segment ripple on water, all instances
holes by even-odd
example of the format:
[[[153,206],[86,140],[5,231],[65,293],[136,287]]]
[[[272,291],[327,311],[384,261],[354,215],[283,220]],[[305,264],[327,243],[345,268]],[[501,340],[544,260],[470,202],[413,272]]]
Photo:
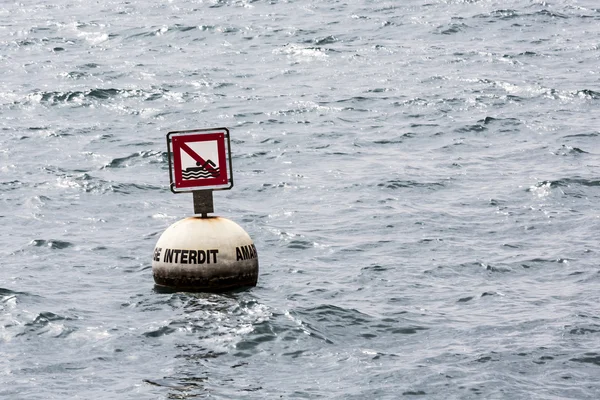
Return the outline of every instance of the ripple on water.
[[[51,239],[45,240],[47,239],[35,239],[30,242],[30,244],[35,247],[46,247],[52,249],[60,250],[68,248],[74,246],[74,244],[68,241]]]

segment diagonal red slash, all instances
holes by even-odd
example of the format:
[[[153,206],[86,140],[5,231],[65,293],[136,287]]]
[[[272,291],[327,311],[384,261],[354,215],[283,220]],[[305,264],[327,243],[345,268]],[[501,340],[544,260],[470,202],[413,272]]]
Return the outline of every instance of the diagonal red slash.
[[[196,161],[198,166],[202,166],[206,170],[214,177],[218,177],[220,173],[212,167],[208,161],[206,161],[200,156],[196,153],[184,142],[180,142],[179,146],[183,150],[191,157]]]

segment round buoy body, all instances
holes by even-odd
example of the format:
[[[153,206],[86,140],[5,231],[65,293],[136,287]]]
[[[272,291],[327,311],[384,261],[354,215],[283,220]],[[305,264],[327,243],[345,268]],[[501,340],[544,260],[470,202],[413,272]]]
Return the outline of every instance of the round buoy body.
[[[152,266],[154,280],[157,285],[184,291],[221,291],[256,285],[258,277],[258,259],[256,249],[249,235],[233,221],[219,217],[190,217],[181,220],[168,227],[159,238],[154,251]]]

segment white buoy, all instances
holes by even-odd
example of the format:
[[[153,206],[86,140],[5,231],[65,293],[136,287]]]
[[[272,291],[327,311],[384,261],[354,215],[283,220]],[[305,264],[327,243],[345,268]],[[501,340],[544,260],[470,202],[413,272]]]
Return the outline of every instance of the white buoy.
[[[221,291],[256,285],[258,277],[258,262],[257,251],[251,238],[241,227],[231,220],[220,217],[188,217],[177,222],[167,228],[159,238],[155,248],[152,266],[153,274],[156,285],[184,291]]]
[[[175,223],[165,230],[159,239],[154,250],[152,266],[154,280],[157,286],[184,291],[221,291],[257,285],[258,275],[258,259],[256,249],[250,237],[239,225],[228,219],[207,215],[214,212],[213,199],[213,190],[230,190],[233,186],[230,137],[228,128],[211,128],[168,132],[167,137],[167,146],[169,158],[170,189],[175,193],[193,192],[193,196],[195,217],[186,218]]]

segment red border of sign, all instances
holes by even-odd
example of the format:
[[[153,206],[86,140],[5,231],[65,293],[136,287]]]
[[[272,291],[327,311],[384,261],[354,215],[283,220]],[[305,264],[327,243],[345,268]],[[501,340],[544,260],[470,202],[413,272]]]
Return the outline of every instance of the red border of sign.
[[[216,133],[212,134],[202,134],[186,136],[176,136],[171,139],[173,151],[175,186],[177,188],[204,187],[204,186],[223,185],[228,183],[227,164],[225,152],[225,135],[222,133]],[[185,181],[182,176],[181,155],[181,142],[185,143],[198,142],[206,142],[208,141],[216,141],[217,145],[219,168],[219,176],[215,178],[201,179]]]
[[[230,149],[229,132],[227,128],[216,128],[214,129],[203,129],[184,131],[175,131],[167,133],[167,140],[169,152],[169,164],[171,184],[171,190],[176,193],[198,190],[225,190],[230,189],[233,185],[233,180],[231,174],[231,168]],[[219,170],[220,173],[218,177],[214,178],[184,181],[182,175],[181,157],[182,143],[203,142],[207,141],[217,141],[217,147]],[[189,154],[188,149],[182,149]],[[200,155],[195,155],[201,159]]]

